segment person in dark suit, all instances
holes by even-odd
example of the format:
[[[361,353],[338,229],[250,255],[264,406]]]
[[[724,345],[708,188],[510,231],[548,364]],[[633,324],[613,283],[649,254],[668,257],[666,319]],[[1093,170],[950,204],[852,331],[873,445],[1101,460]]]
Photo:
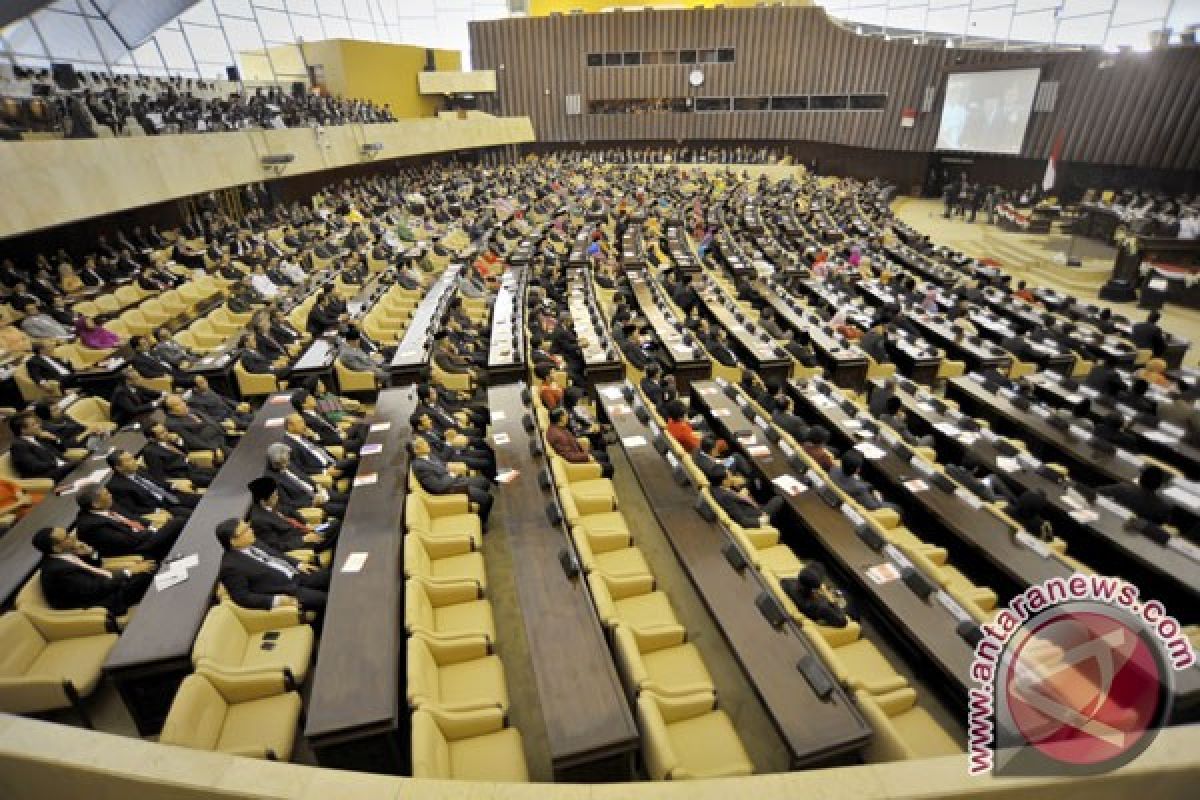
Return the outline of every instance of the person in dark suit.
[[[340,519],[344,515],[348,502],[347,496],[343,493],[329,491],[318,485],[303,471],[294,469],[291,464],[291,450],[287,444],[277,442],[267,448],[267,470],[266,475],[276,482],[275,489],[278,493],[278,506],[283,514],[295,517],[300,508],[321,508],[326,514]]]
[[[919,436],[910,430],[908,422],[908,417],[901,400],[898,396],[892,395],[887,400],[884,412],[878,416],[880,421],[894,430],[910,446],[935,447],[935,437],[931,434]]]
[[[165,400],[166,417],[165,422],[167,429],[180,437],[185,448],[190,451],[214,451],[216,462],[221,463],[231,450],[226,439],[226,432],[223,426],[200,412],[191,409],[180,395],[168,395]]]
[[[67,459],[65,447],[58,437],[42,429],[41,420],[34,412],[23,412],[15,417],[12,422],[14,437],[10,446],[12,464],[18,475],[25,479],[48,478],[57,483],[75,468],[75,464]]]
[[[25,366],[30,378],[54,395],[61,394],[62,390],[74,386],[77,381],[74,369],[70,363],[53,355],[53,343],[48,340],[34,340],[33,345],[34,354],[25,361]]]
[[[729,344],[727,331],[722,327],[717,327],[709,338],[703,342],[710,355],[719,363],[728,367],[737,367],[739,363],[738,359]]]
[[[326,474],[335,479],[352,473],[357,466],[357,462],[350,458],[338,459],[331,455],[320,442],[316,434],[309,430],[303,416],[297,412],[288,415],[285,422],[286,430],[284,441],[291,451],[291,463],[302,472],[309,475]]]
[[[433,495],[456,494],[465,494],[473,509],[477,510],[485,526],[493,501],[490,491],[491,481],[482,477],[467,475],[467,466],[459,462],[445,463],[432,454],[429,442],[421,437],[416,437],[410,444],[412,456],[411,467],[417,480],[425,491]]]
[[[1124,482],[1098,487],[1097,492],[1108,496],[1143,519],[1156,524],[1162,524],[1168,521],[1171,513],[1170,506],[1158,493],[1168,483],[1168,474],[1160,467],[1151,465],[1144,468],[1140,474],[1137,483]]]
[[[731,471],[725,470],[715,474],[719,481],[713,485],[712,492],[713,498],[735,523],[744,528],[754,528],[770,526],[772,517],[782,508],[783,500],[777,495],[765,504],[761,505],[751,496],[749,489],[743,486],[739,489]]]
[[[254,418],[248,403],[236,403],[229,398],[212,390],[207,379],[202,375],[198,375],[187,401],[189,407],[220,423],[227,429],[232,428],[244,430]]]
[[[783,578],[780,582],[781,587],[800,612],[819,625],[835,628],[845,628],[852,617],[852,607],[846,595],[841,589],[826,585],[823,566],[816,562],[810,562],[793,578]]]
[[[326,604],[330,578],[328,570],[307,565],[280,553],[257,541],[252,525],[248,521],[229,519],[218,524],[215,533],[217,539],[224,549],[219,570],[219,579],[235,603],[245,608],[262,609],[293,607],[322,611]]]
[[[199,501],[198,494],[169,486],[140,469],[137,460],[130,452],[115,449],[105,459],[114,472],[107,485],[108,491],[112,494],[115,507],[126,516],[138,517],[152,514],[163,509],[174,517],[186,518]]]
[[[625,358],[635,369],[644,370],[650,361],[644,349],[643,343],[637,332],[637,326],[632,322],[625,322],[614,331],[613,338]]]
[[[117,425],[123,427],[160,409],[163,404],[163,396],[160,392],[137,385],[137,372],[130,367],[124,370],[121,381],[114,389],[110,399],[110,416]]]
[[[1166,336],[1158,324],[1161,315],[1159,311],[1151,311],[1145,320],[1134,324],[1131,330],[1131,340],[1138,349],[1149,349],[1155,357],[1162,356],[1166,348]]]
[[[149,474],[158,480],[163,482],[189,480],[197,487],[208,487],[215,476],[215,470],[190,463],[180,437],[170,432],[162,422],[152,424],[149,430],[149,441],[141,453]]]
[[[696,307],[699,302],[699,297],[695,289],[692,285],[692,276],[685,273],[671,293],[671,300],[683,311],[685,315],[691,313],[692,309]]]
[[[710,433],[702,437],[700,447],[690,455],[693,462],[713,486],[720,484],[725,473],[729,473],[732,488],[739,490],[748,484],[751,473],[750,465],[740,453],[730,453],[727,444],[723,439],[719,439]]]
[[[280,507],[279,483],[269,474],[252,480],[247,486],[251,493],[252,502],[248,515],[248,519],[258,539],[273,549],[283,553],[303,549],[309,549],[319,552],[331,549],[335,545],[339,522],[332,519],[327,520],[319,531],[298,518],[295,514]]]
[[[809,427],[805,421],[794,413],[794,405],[792,399],[784,393],[775,395],[775,408],[771,415],[772,422],[790,435],[798,442],[802,442],[807,436]]]
[[[184,524],[183,520],[171,518],[160,529],[154,527],[146,518],[125,516],[114,509],[112,495],[103,485],[89,484],[79,491],[77,498],[80,511],[75,523],[80,538],[96,549],[102,557],[137,555],[159,560],[166,555]]]
[[[1027,532],[1044,541],[1049,542],[1054,539],[1052,524],[1045,518],[1045,508],[1047,504],[1047,498],[1043,490],[1038,489],[1025,490],[1007,505],[1007,512],[1012,518],[1023,526]]]
[[[891,357],[887,349],[888,327],[886,321],[880,316],[859,341],[859,346],[878,364],[890,363]]]
[[[827,471],[830,480],[852,499],[868,511],[872,511],[890,508],[900,513],[896,506],[884,502],[872,485],[859,476],[863,462],[862,453],[854,448],[843,452],[840,462]]]
[[[131,344],[134,354],[130,362],[132,368],[144,379],[152,379],[167,377],[177,386],[190,387],[194,382],[194,378],[157,355],[152,349],[152,343],[151,338],[144,336],[134,336],[131,340]]]
[[[277,365],[274,359],[259,351],[257,339],[253,333],[246,333],[239,342],[239,362],[246,371],[255,374],[282,375],[286,373],[286,369]]]
[[[459,462],[464,463],[472,470],[480,473],[490,480],[494,480],[496,474],[494,453],[489,449],[474,448],[467,437],[450,428],[444,433],[439,431],[426,413],[410,418],[410,423],[417,435],[423,438],[430,444],[431,452],[445,463]]]
[[[33,404],[31,408],[40,419],[42,429],[58,438],[61,446],[67,450],[69,461],[72,449],[86,449],[92,437],[104,435],[111,432],[115,427],[112,423],[100,422],[93,422],[85,426],[66,414],[61,404],[43,400]]]
[[[140,600],[151,581],[158,564],[151,560],[144,560],[119,570],[111,570],[104,567],[98,552],[67,529],[46,527],[39,530],[32,537],[32,546],[42,553],[38,579],[47,602],[52,609],[65,610],[103,607],[115,616],[123,615]]]

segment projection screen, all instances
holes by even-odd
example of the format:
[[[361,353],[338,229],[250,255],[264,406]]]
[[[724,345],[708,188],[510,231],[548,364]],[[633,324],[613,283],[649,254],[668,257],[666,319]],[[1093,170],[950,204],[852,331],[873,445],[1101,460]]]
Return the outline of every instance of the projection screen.
[[[945,96],[936,145],[939,150],[986,152],[1016,155],[1020,152],[1040,77],[1040,68],[957,73],[948,75]]]

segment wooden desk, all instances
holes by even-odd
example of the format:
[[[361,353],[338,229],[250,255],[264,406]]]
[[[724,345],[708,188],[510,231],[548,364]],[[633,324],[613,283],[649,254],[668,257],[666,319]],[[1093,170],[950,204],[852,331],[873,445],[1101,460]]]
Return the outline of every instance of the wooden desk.
[[[933,485],[929,477],[937,470],[917,453],[906,459],[896,452],[901,439],[889,431],[879,436],[863,437],[859,435],[861,415],[850,415],[840,403],[844,398],[834,390],[823,394],[815,381],[803,387],[789,381],[788,390],[802,416],[827,426],[842,447],[852,447],[859,442],[871,442],[884,453],[880,458],[864,458],[864,470],[877,486],[887,485],[889,498],[900,498],[935,522],[936,526],[988,564],[1008,584],[1005,596],[1052,578],[1074,574],[1074,569],[1059,559],[1055,553],[1024,537],[1018,538],[1013,527],[986,509],[981,501],[955,482],[953,491],[946,492]],[[920,481],[926,488],[921,488],[913,481]]]
[[[0,538],[0,606],[7,606],[40,564],[42,554],[31,545],[34,533],[45,527],[73,527],[79,509],[75,492],[68,494],[49,494]],[[68,486],[98,470],[106,470],[105,482],[112,474],[105,460],[107,453],[116,448],[138,455],[146,442],[145,437],[138,431],[124,431],[116,434],[108,439],[98,455],[94,455],[81,462],[58,486]]]
[[[410,320],[403,336],[397,343],[395,353],[388,369],[394,385],[403,385],[421,380],[427,369],[432,350],[433,336],[441,322],[448,303],[457,291],[458,278],[463,269],[462,264],[451,264],[425,294]]]
[[[622,241],[618,243],[621,249],[621,266],[626,269],[644,269],[647,264],[646,250],[643,240],[643,233],[641,225],[634,224],[628,226],[624,232]]]
[[[709,318],[724,328],[728,334],[730,343],[743,364],[752,367],[768,385],[779,385],[791,375],[793,360],[789,355],[772,344],[769,335],[765,340],[746,328],[746,318],[738,319],[742,314],[735,302],[724,293],[710,276],[705,275],[703,283],[696,288],[701,307]]]
[[[574,552],[563,526],[550,523],[545,511],[556,502],[552,488],[541,489],[538,475],[548,469],[545,459],[530,453],[530,445],[540,437],[524,430],[523,419],[533,419],[534,410],[523,402],[524,383],[488,388],[488,398],[492,416],[492,439],[499,473],[516,469],[518,477],[496,488],[496,504],[512,554],[514,577],[556,781],[582,782],[613,781],[632,779],[632,758],[639,745],[638,732],[584,578],[568,578],[559,560],[561,551]]]
[[[942,460],[958,462],[967,451],[991,472],[999,476],[1016,492],[1041,491],[1047,498],[1047,513],[1059,534],[1077,549],[1082,558],[1097,570],[1112,566],[1112,572],[1151,587],[1174,609],[1195,608],[1200,600],[1200,565],[1129,528],[1122,509],[1115,504],[1101,503],[1084,504],[1085,510],[1096,516],[1094,520],[1065,498],[1068,486],[1055,474],[1038,471],[1039,460],[1024,453],[1015,463],[1003,458],[994,433],[985,428],[978,430],[979,436],[965,436],[964,416],[910,384],[899,382],[896,392],[908,414],[911,426],[935,436]],[[871,387],[877,391],[883,384],[875,381]]]
[[[811,343],[817,358],[837,385],[858,391],[865,387],[869,365],[866,354],[856,345],[842,342],[824,328],[824,321],[805,311],[790,293],[775,281],[759,280],[753,284],[754,291],[774,310],[777,321],[793,330],[798,341]]]
[[[596,300],[592,277],[588,268],[568,268],[567,278],[568,296],[568,310],[572,317],[581,344],[585,367],[585,376],[592,387],[599,383],[623,379],[625,372],[624,361],[617,347],[612,341],[608,326],[600,312]]]
[[[992,368],[1007,374],[1012,364],[1013,358],[1008,352],[977,337],[970,337],[952,325],[943,317],[905,311],[905,316],[919,328],[929,339],[966,362],[968,370],[980,370]]]
[[[840,509],[831,506],[811,488],[796,495],[780,491],[779,496],[807,534],[831,557],[841,572],[854,581],[858,594],[872,605],[901,640],[915,647],[946,679],[943,684],[958,704],[963,704],[972,685],[969,675],[974,649],[956,630],[961,622],[972,631],[977,627],[971,616],[940,590],[923,599],[899,579],[879,582],[868,572],[889,562],[897,571],[912,564],[890,543],[877,553],[855,533],[855,527]],[[738,448],[768,484],[784,474],[799,477],[788,462],[789,456],[781,443],[771,443],[737,403],[725,395],[719,382],[705,381],[692,386],[692,410],[704,413],[715,430]],[[784,538],[796,542],[802,535],[783,527]],[[767,448],[764,456],[750,452],[750,446]],[[738,433],[754,435],[753,443],[738,437]]]
[[[503,276],[492,306],[489,345],[488,373],[491,384],[499,384],[519,380],[525,374],[525,330],[522,316],[525,305],[526,266],[512,266]]]
[[[244,516],[251,502],[247,483],[262,474],[265,465],[264,452],[269,445],[281,440],[285,432],[283,424],[267,427],[268,421],[281,420],[293,411],[287,392],[269,397],[189,517],[167,560],[195,554],[200,562],[190,570],[187,580],[160,592],[152,585],[103,667],[116,686],[143,737],[160,731],[178,685],[191,670],[190,654],[197,633],[211,605],[223,550],[214,535],[217,524],[226,519]]]
[[[711,374],[713,364],[703,347],[689,331],[685,334],[694,340],[691,346],[684,343],[685,331],[681,320],[677,320],[674,314],[660,295],[661,290],[645,272],[629,273],[628,278],[642,316],[649,322],[661,344],[661,358],[667,363],[668,371],[674,373],[680,391],[684,392],[691,381],[707,379]]]
[[[814,658],[826,670],[797,626],[790,620],[777,630],[755,607],[756,598],[769,590],[753,566],[737,572],[721,552],[734,542],[718,523],[705,521],[694,508],[699,493],[691,486],[680,486],[673,477],[673,454],[663,458],[650,443],[663,433],[639,421],[632,408],[644,404],[639,395],[632,405],[621,395],[624,390],[635,396],[629,383],[611,383],[596,388],[606,415],[616,431],[643,490],[677,556],[769,716],[788,751],[792,769],[825,764],[864,744],[871,730],[833,677],[825,674],[836,688],[825,700],[820,697],[796,665],[804,658]]]
[[[307,711],[304,734],[322,766],[396,774],[407,760],[407,714],[400,684],[403,680],[401,626],[403,574],[401,568],[404,530],[402,516],[408,484],[408,457],[405,446],[411,437],[409,418],[417,405],[414,387],[381,390],[369,424],[390,426],[385,430],[370,430],[364,446],[381,446],[379,454],[362,455],[337,543],[332,576]],[[362,570],[350,574],[342,571],[351,554],[367,554]],[[374,483],[360,483],[373,474]]]

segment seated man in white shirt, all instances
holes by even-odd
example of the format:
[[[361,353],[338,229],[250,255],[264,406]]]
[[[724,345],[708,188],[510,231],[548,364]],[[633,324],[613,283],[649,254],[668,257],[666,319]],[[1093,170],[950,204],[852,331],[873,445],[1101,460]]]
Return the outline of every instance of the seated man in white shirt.
[[[258,294],[266,299],[272,299],[276,297],[280,294],[280,289],[265,273],[263,266],[259,264],[254,273],[249,278],[250,283]]]

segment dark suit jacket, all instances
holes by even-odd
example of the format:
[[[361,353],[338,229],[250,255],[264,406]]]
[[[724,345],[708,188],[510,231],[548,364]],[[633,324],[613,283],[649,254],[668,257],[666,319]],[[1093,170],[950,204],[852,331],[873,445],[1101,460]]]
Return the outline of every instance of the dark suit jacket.
[[[294,439],[291,435],[286,435],[283,441],[291,449],[291,457],[290,462],[293,468],[311,475],[323,472],[326,467],[320,460]],[[322,450],[321,445],[308,440],[309,445]]]
[[[311,488],[307,487],[283,471],[268,467],[266,471],[266,475],[276,480],[279,497],[278,508],[286,514],[294,514],[295,509],[313,507],[316,488],[315,484],[310,484]]]
[[[225,448],[226,443],[224,430],[221,425],[202,413],[192,410],[189,416],[167,415],[165,424],[168,430],[180,436],[183,440],[185,448],[189,450],[217,450]]]
[[[310,411],[305,411],[301,413],[310,431],[316,433],[322,446],[337,446],[345,443],[340,429],[328,422],[318,414]]]
[[[273,360],[256,351],[242,348],[239,359],[242,366],[247,372],[262,374],[274,374]]]
[[[807,435],[810,427],[799,417],[795,414],[776,409],[772,414],[772,421],[799,442],[803,441]]]
[[[142,377],[150,379],[174,375],[170,365],[152,354],[138,351],[132,358],[130,363],[133,367]]]
[[[109,557],[135,554],[140,555],[150,551],[155,543],[151,539],[148,531],[137,531],[122,522],[93,511],[82,511],[76,520],[76,529],[80,539],[93,547],[103,557]],[[149,527],[149,522],[136,516],[129,518]]]
[[[251,507],[248,519],[259,542],[279,552],[283,553],[307,547],[303,539],[303,531],[290,523],[282,514],[278,513],[282,509],[270,510],[255,502]]]
[[[70,363],[62,359],[54,359],[55,363],[67,370],[67,374],[63,375],[50,364],[48,358],[39,354],[35,354],[26,361],[25,366],[30,376],[35,382],[40,383],[47,381],[57,381],[61,383],[72,379],[74,371]]]
[[[122,383],[115,388],[111,397],[110,413],[113,421],[122,426],[134,421],[136,417],[149,413],[155,410],[153,403],[161,394],[155,391]]]
[[[1169,504],[1155,493],[1148,492],[1133,483],[1123,483],[1101,487],[1097,490],[1101,493],[1107,495],[1118,503],[1132,511],[1139,517],[1156,524],[1162,524],[1168,521],[1171,511]]]
[[[435,459],[427,458],[414,458],[411,463],[415,476],[422,487],[429,493],[438,495],[460,493],[466,492],[468,485],[463,477],[451,475],[446,465]]]
[[[22,478],[28,479],[32,478],[49,477],[60,465],[57,460],[65,460],[62,451],[50,443],[39,440],[35,443],[29,441],[23,437],[17,437],[11,442],[10,450],[13,467]]]
[[[764,511],[751,499],[744,497],[738,493],[720,486],[716,486],[711,489],[713,497],[721,508],[729,515],[734,522],[743,527],[748,528],[760,527],[760,520]]]
[[[189,478],[192,468],[184,453],[169,449],[157,442],[152,441],[147,444],[142,452],[142,457],[147,467],[147,471],[154,477],[160,480],[181,480]]]
[[[246,608],[271,609],[275,594],[294,595],[299,585],[297,579],[290,579],[282,573],[237,550],[230,549],[223,553],[219,573],[219,579],[235,603]],[[296,566],[298,562],[278,552],[270,553]],[[257,547],[270,551],[270,547],[258,542]]]
[[[108,482],[107,487],[114,499],[114,503],[122,514],[133,517],[151,513],[158,509],[174,505],[179,499],[174,491],[160,484],[150,475],[143,474],[139,476],[154,485],[158,491],[157,495],[149,489],[141,485],[129,477],[115,472]]]
[[[40,566],[40,579],[43,592],[49,605],[58,610],[103,607],[115,615],[125,614],[130,604],[128,597],[130,583],[133,579],[118,571],[111,578],[99,575],[62,559],[53,557],[43,557]],[[102,567],[98,555],[84,560],[97,567]]]

